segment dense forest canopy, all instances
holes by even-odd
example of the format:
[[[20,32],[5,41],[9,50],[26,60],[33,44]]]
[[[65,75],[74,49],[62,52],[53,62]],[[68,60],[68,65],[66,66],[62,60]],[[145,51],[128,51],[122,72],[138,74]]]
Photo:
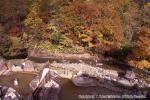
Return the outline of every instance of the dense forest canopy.
[[[117,56],[123,55],[126,62],[131,65],[139,68],[150,67],[150,4],[149,0],[0,0],[0,55],[3,56],[16,54],[20,50],[25,48],[28,49],[36,49],[43,50],[48,52],[52,52],[56,51],[61,52],[76,52],[74,53],[83,52],[90,52],[98,54],[113,53],[117,51],[121,51],[121,54]],[[128,48],[130,52],[124,54],[124,48]]]

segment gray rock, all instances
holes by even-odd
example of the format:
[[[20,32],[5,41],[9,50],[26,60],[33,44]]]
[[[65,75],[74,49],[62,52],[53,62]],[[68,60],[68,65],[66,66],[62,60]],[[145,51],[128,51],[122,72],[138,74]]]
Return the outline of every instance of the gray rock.
[[[19,94],[17,91],[10,87],[10,89],[9,87],[4,97],[4,100],[7,100],[7,98],[12,98],[9,100],[19,100],[20,95]]]
[[[2,96],[3,100],[20,100],[20,96],[21,97],[19,93],[17,91],[10,87],[10,88],[3,86],[5,87],[1,86],[0,87],[0,95]]]
[[[123,76],[127,79],[131,80],[135,79],[135,73],[131,70],[127,70],[125,76]]]
[[[118,78],[117,77],[119,76],[117,71],[113,70],[109,70],[108,73],[109,71],[109,76],[112,77]]]
[[[136,84],[139,86],[137,87],[144,88],[149,88],[150,90],[150,83],[145,81],[141,81],[143,82],[141,83]]]
[[[32,61],[28,60],[26,61],[25,62],[25,66],[23,67],[24,71],[34,72],[32,71],[34,71],[34,67]]]
[[[77,74],[79,75],[74,75],[72,78],[72,82],[77,86],[87,87],[90,86],[97,86],[98,85],[96,80],[93,78],[87,75],[81,75]]]
[[[61,77],[57,74],[58,73],[52,70],[49,70],[47,74],[43,77],[43,74],[45,73],[43,72],[45,68],[44,68],[35,79],[32,80],[29,85],[33,90],[33,91],[37,88],[40,83],[40,81],[42,77],[45,78],[42,80],[47,80],[48,81],[52,79],[55,79],[57,77]],[[47,69],[47,68],[46,67],[46,69]]]
[[[5,86],[4,85],[1,89],[4,95],[5,93],[6,95],[6,93],[8,89],[9,88]]]
[[[59,84],[52,80],[48,81],[46,81],[48,82],[44,84],[39,91],[35,94],[34,93],[34,97],[39,98],[37,99],[39,100],[59,100],[58,97],[59,91],[60,93],[61,88]],[[34,100],[35,98],[32,99]]]
[[[40,79],[41,78],[37,77],[36,78],[32,80],[29,84],[29,85],[32,89],[34,91],[38,86],[38,84]]]
[[[110,76],[105,76],[104,78],[109,81],[111,81],[112,80]]]
[[[134,86],[134,83],[130,82],[129,80],[125,79],[121,78],[123,79],[119,79],[117,82],[118,84],[126,87],[130,87]]]
[[[4,76],[12,74],[12,72],[9,68],[9,70],[6,70],[5,73],[4,71],[2,75],[6,75]]]
[[[19,72],[24,70],[20,67],[22,66],[17,66],[13,65],[11,68],[12,71],[15,72]]]

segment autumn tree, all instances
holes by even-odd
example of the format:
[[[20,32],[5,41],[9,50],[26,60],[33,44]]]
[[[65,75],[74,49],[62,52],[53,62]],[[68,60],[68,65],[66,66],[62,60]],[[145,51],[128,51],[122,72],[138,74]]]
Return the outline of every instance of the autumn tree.
[[[0,5],[0,16],[1,14],[0,22],[5,23],[3,24],[7,23],[12,24],[17,23],[23,20],[26,16],[28,12],[28,7],[29,3],[28,0],[1,0],[0,3],[1,7]]]
[[[73,42],[80,41],[85,43],[86,42],[89,47],[95,47],[99,46],[100,48],[105,50],[109,50],[113,48],[119,48],[121,43],[123,34],[122,33],[121,21],[116,10],[116,8],[111,2],[105,1],[107,2],[102,2],[90,0],[75,0],[69,4],[61,7],[61,8],[58,12],[58,14],[54,17],[60,21],[60,26],[64,33],[69,32],[73,40],[76,40]],[[82,34],[83,36],[84,34],[84,40],[83,38]]]
[[[12,43],[11,42],[10,38],[9,38],[8,34],[5,33],[4,27],[2,27],[1,23],[0,26],[0,56],[4,56],[4,55],[8,54],[10,48]]]
[[[150,11],[149,13],[150,9],[150,4],[148,1],[146,4],[146,0],[145,1],[142,6],[140,10],[139,11],[140,16],[139,17],[139,23],[140,21],[139,25],[142,26],[138,28],[139,31],[138,32],[134,34],[133,40],[134,44],[133,48],[132,53],[129,54],[127,58],[128,63],[133,66],[135,66],[139,68],[150,68],[150,25],[149,20],[150,14],[149,16]]]
[[[128,56],[128,60],[127,58],[129,64],[133,66],[134,66],[141,68],[145,68],[143,67],[148,68],[150,67],[150,44],[149,46],[150,42],[150,28],[148,27],[142,27],[138,33],[136,34],[135,38],[134,42],[135,40],[135,45],[132,51],[132,53]],[[142,62],[144,61],[145,63]]]
[[[148,2],[144,5],[143,6],[140,10],[139,13],[140,11],[140,18],[139,19],[141,23],[140,22],[141,26],[150,26],[150,2]]]
[[[39,14],[40,4],[41,0],[37,0],[37,1],[32,3],[32,5],[30,5],[29,11],[28,16],[27,14],[25,21],[24,19],[24,23],[26,27],[26,32],[30,34],[35,38],[33,39],[41,39],[42,38],[41,31],[42,31],[40,27],[42,26],[40,25],[44,22],[43,21],[39,16]]]

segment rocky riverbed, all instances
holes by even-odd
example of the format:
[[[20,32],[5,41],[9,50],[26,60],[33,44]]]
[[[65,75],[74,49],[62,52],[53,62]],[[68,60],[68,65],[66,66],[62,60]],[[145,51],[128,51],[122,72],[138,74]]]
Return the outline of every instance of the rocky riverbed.
[[[88,94],[103,94],[103,91],[105,91],[105,94],[114,94],[114,90],[116,93],[116,95],[119,94],[121,95],[125,93],[126,94],[134,94],[134,92],[138,95],[139,92],[145,96],[147,95],[150,87],[150,80],[148,76],[144,79],[138,77],[136,73],[132,70],[131,69],[127,70],[126,70],[124,75],[120,75],[120,71],[117,70],[104,68],[104,64],[98,61],[95,65],[97,66],[93,66],[93,64],[85,63],[85,62],[81,60],[77,62],[72,62],[65,60],[61,62],[53,61],[48,62],[46,63],[35,61],[20,59],[22,60],[16,60],[6,61],[8,65],[9,69],[5,65],[5,60],[1,60],[1,72],[0,81],[0,85],[5,85],[9,87],[13,87],[15,89],[22,95],[26,97],[26,95],[31,95],[32,93],[31,87],[29,87],[29,83],[33,80],[35,76],[37,76],[40,71],[44,68],[44,66],[48,64],[48,66],[50,70],[55,72],[61,78],[59,78],[54,81],[58,82],[61,86],[62,87],[59,94],[58,93],[60,99],[63,100],[70,100],[65,98],[71,98],[73,97],[77,99],[73,99],[75,100],[79,100],[78,95],[83,93]],[[26,86],[20,86],[22,89],[14,87],[12,83],[15,78],[17,78],[20,82],[21,85],[25,82]],[[21,62],[26,62],[26,68],[32,69],[30,70],[22,70],[19,66],[23,63]],[[89,77],[86,77],[88,83],[92,78],[92,85],[90,84],[86,84],[85,80],[84,82],[85,76],[83,79],[82,74],[85,74]],[[18,66],[13,69],[10,66],[11,65],[16,64],[16,62]],[[23,77],[28,80],[29,78],[29,81],[25,81],[22,77]],[[32,77],[32,74],[30,77],[30,73],[35,73]],[[77,85],[79,84],[77,83],[82,83],[83,81],[84,85],[82,84]],[[67,93],[71,95],[66,97]],[[76,76],[80,76],[80,79],[77,77]],[[73,79],[77,79],[74,82]],[[3,66],[7,68],[2,67]],[[71,89],[71,90],[68,89],[72,88]],[[70,85],[65,85],[68,84]]]
[[[119,85],[121,85],[125,87],[132,87],[137,86],[139,88],[150,88],[150,81],[147,77],[146,81],[145,79],[143,79],[136,77],[136,76],[133,70],[127,70],[125,75],[123,76],[119,76],[119,75],[118,71],[114,70],[106,69],[98,67],[96,67],[83,63],[58,63],[55,62],[51,63],[51,65],[57,67],[66,69],[68,71],[74,70],[78,72],[83,72],[89,75],[89,76],[97,78],[106,80],[112,82],[112,84]],[[102,65],[101,62],[100,64]]]

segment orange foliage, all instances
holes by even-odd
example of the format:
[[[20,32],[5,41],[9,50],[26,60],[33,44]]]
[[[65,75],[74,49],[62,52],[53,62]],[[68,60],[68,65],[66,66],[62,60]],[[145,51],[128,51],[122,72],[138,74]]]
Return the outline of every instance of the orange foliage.
[[[145,57],[149,57],[150,55],[150,28],[148,27],[142,27],[139,32],[136,36],[135,39],[136,37],[135,42],[135,49],[133,51],[135,56]]]
[[[92,2],[84,2],[86,3],[76,2],[79,4],[75,4],[75,7],[76,13],[79,17],[80,16],[85,20],[91,19],[97,17],[99,13],[98,6],[96,3]]]
[[[128,62],[129,64],[136,67],[141,69],[146,68],[150,68],[150,62],[146,60],[136,61],[132,60]]]
[[[12,36],[18,36],[19,34],[19,28],[15,25],[13,26],[9,29],[9,34]]]
[[[134,65],[140,68],[148,68],[146,67],[150,68],[150,62],[146,60],[143,59],[148,59],[150,56],[150,28],[146,27],[142,27],[139,32],[135,37],[135,46],[131,54],[129,55],[128,56],[127,60],[130,65]]]

